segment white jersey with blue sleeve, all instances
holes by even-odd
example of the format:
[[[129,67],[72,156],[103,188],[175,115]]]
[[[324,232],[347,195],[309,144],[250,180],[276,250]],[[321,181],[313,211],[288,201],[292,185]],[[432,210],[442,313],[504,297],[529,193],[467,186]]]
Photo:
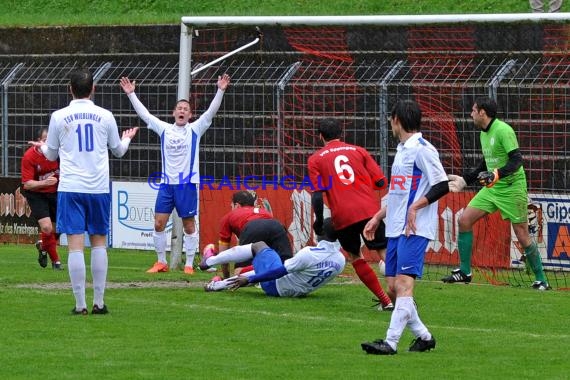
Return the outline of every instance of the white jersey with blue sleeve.
[[[96,194],[109,193],[109,165],[108,148],[115,156],[120,157],[127,151],[130,139],[120,140],[118,129],[114,116],[110,111],[95,105],[90,99],[75,99],[66,107],[53,112],[50,120],[47,139],[47,149],[41,149],[49,160],[55,160],[59,154],[60,162],[60,175],[58,191],[63,192],[75,192]]]
[[[336,242],[323,241],[319,242],[316,247],[306,247],[297,252],[292,258],[285,260],[284,265],[288,274],[276,280],[276,287],[280,296],[285,297],[296,297],[305,295],[316,290],[330,281],[343,271],[346,261],[344,256],[340,251],[340,244]]]
[[[141,103],[134,92],[127,94],[130,100],[139,117],[146,123],[150,129],[159,135],[161,143],[162,167],[161,179],[163,183],[169,184],[192,183],[200,183],[199,162],[199,145],[201,137],[209,127],[221,104],[224,92],[219,88],[207,111],[199,118],[195,121],[182,126],[178,126],[174,123],[167,123],[150,114],[146,107]]]
[[[387,237],[398,237],[405,232],[408,206],[427,194],[433,185],[447,180],[447,176],[440,161],[438,152],[427,140],[423,139],[422,134],[419,132],[414,134],[406,141],[398,145],[391,171],[390,185],[386,203],[387,211],[385,223]],[[436,236],[438,224],[437,214],[438,210],[438,202],[434,202],[416,212],[416,230],[415,234],[433,240]]]

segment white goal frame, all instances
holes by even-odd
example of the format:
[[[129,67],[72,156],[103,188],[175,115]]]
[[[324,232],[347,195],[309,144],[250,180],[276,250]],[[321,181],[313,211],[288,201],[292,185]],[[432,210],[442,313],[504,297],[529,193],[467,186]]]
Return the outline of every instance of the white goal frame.
[[[448,24],[500,22],[510,23],[524,21],[570,21],[570,13],[566,12],[558,13],[520,13],[498,14],[452,14],[430,15],[388,15],[378,16],[374,15],[334,16],[182,16],[181,21],[180,48],[179,59],[178,99],[188,99],[190,94],[192,54],[192,39],[195,28],[210,25],[239,25],[243,26],[278,25],[336,26],[347,25],[407,25]]]

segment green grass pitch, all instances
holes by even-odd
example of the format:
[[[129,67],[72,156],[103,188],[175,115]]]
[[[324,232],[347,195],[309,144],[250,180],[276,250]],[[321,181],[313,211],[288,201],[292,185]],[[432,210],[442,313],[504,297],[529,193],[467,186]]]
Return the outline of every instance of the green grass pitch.
[[[306,298],[296,299],[269,298],[258,288],[241,289],[235,292],[205,293],[203,286],[213,274],[198,272],[191,278],[178,271],[150,276],[144,272],[155,259],[154,253],[110,250],[106,301],[111,313],[103,316],[71,316],[70,311],[74,304],[67,272],[40,268],[36,261],[36,249],[31,245],[0,247],[0,303],[1,307],[0,340],[0,371],[3,379],[175,379],[379,379],[383,378],[422,379],[562,379],[568,376],[566,354],[570,337],[567,321],[570,310],[569,294],[563,291],[539,292],[528,289],[482,285],[446,285],[437,282],[419,281],[416,288],[416,297],[421,317],[437,339],[437,349],[424,353],[408,353],[407,348],[413,337],[407,330],[402,338],[397,355],[390,357],[367,355],[360,348],[360,342],[384,337],[391,315],[372,308],[371,295],[365,287],[354,279],[349,266],[345,275]],[[87,289],[88,306],[92,300],[92,288]],[[86,257],[89,280],[89,253]]]

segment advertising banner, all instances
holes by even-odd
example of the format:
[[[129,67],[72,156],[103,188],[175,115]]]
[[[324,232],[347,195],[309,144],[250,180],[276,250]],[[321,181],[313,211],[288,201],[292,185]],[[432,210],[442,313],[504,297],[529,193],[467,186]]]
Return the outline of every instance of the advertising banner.
[[[537,244],[542,258],[543,265],[545,269],[557,269],[570,270],[570,197],[566,196],[549,195],[541,194],[529,194],[528,210],[529,232],[531,236]],[[513,231],[511,231],[513,243],[511,250],[511,260],[513,267],[525,265],[519,259],[524,251],[517,239]]]
[[[113,182],[111,187],[112,197],[111,213],[112,217],[111,246],[115,248],[149,250],[154,250],[153,236],[154,224],[154,206],[157,192],[145,182]],[[529,213],[529,230],[538,245],[546,268],[570,269],[570,199],[562,196],[531,195],[528,207]],[[256,188],[257,206],[269,210],[288,230],[294,251],[315,243],[312,227],[313,221],[310,192],[305,189],[285,189],[278,187]],[[494,213],[475,224],[472,264],[478,266],[505,268],[520,266],[522,250],[508,222],[501,219],[500,213]],[[35,221],[30,216],[29,206],[21,192],[19,179],[9,178],[0,181],[0,242],[32,244],[38,239],[39,230]],[[457,246],[458,219],[475,192],[449,193],[439,201],[439,231],[437,239],[427,247],[426,264],[458,265],[459,261]],[[231,196],[238,188],[208,184],[200,189],[200,223],[198,227],[200,238],[200,250],[208,243],[218,244],[220,218],[231,210]],[[170,247],[172,223],[170,219],[166,226],[168,251]],[[379,260],[376,255],[364,250],[365,258],[372,261]],[[325,217],[331,212],[325,207]]]
[[[111,244],[113,248],[148,250],[154,250],[153,236],[154,226],[154,209],[157,191],[150,186],[145,182],[113,182],[111,187],[112,197],[111,205],[112,224]],[[166,226],[167,240],[167,250],[170,250],[170,246],[172,227],[172,222],[170,218]]]
[[[39,229],[37,223],[31,216],[31,211],[25,198],[22,193],[21,182],[19,178],[2,178],[0,182],[0,243],[11,243],[28,244],[35,243],[39,238]]]

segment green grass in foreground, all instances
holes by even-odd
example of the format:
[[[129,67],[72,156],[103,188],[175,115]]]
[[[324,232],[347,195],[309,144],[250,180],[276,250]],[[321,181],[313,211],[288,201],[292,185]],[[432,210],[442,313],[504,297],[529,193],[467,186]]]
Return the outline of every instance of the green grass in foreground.
[[[364,286],[342,278],[303,299],[283,299],[266,297],[259,288],[248,288],[233,292],[205,293],[201,286],[213,275],[199,272],[191,278],[180,272],[152,275],[143,272],[155,259],[154,253],[112,250],[110,254],[109,287],[105,297],[111,313],[104,316],[71,316],[70,311],[74,303],[66,271],[56,272],[38,267],[34,246],[0,247],[0,303],[2,307],[0,329],[0,375],[2,379],[166,379],[181,378],[204,379],[365,379],[394,378],[417,379],[455,378],[468,379],[567,379],[564,354],[569,338],[566,319],[570,312],[567,292],[537,292],[529,289],[468,285],[447,285],[431,282],[419,282],[415,292],[421,316],[437,339],[437,349],[427,353],[407,353],[406,349],[413,338],[407,330],[400,343],[398,354],[392,357],[367,356],[359,347],[362,341],[384,337],[391,316],[371,308],[371,296]],[[89,305],[93,297],[90,286],[87,293]]]
[[[203,0],[190,2],[164,0],[142,1],[124,1],[110,0],[88,1],[64,0],[2,0],[0,4],[0,25],[7,26],[70,25],[88,25],[179,24],[181,16],[223,16],[304,15],[354,15],[423,14],[506,13],[518,13],[531,12],[528,0],[480,0],[476,2],[449,0],[357,0],[291,0],[287,1],[275,0],[266,0],[262,2],[251,0]],[[568,12],[570,8],[570,1],[564,1],[562,11]]]

